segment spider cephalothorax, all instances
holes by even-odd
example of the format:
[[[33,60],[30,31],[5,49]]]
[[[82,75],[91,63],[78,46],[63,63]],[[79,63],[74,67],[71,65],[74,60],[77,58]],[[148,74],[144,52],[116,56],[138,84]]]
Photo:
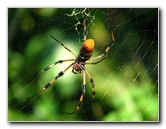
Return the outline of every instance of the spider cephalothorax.
[[[72,72],[76,74],[77,74],[78,71],[80,74],[83,69],[84,71],[84,66],[85,62],[81,62],[76,60],[74,64],[73,63],[73,67]],[[76,72],[75,73],[75,71],[76,71]]]

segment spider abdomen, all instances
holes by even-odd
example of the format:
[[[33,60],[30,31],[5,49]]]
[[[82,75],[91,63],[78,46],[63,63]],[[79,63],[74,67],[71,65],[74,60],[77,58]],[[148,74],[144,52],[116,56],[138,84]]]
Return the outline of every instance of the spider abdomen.
[[[94,45],[94,40],[92,39],[87,39],[87,41],[86,39],[80,49],[80,51],[78,57],[79,57],[84,60],[86,61],[86,60],[90,59],[91,55],[92,57],[94,47],[95,43]]]

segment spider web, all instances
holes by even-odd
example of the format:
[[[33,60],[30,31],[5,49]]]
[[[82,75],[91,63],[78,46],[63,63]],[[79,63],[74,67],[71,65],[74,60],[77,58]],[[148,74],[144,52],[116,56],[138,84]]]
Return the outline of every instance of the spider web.
[[[8,120],[11,121],[107,121],[111,122],[120,121],[159,121],[159,101],[158,72],[158,50],[159,46],[158,39],[158,8],[136,8],[132,9],[126,8],[121,9],[115,8],[109,9],[105,8],[101,9],[97,8],[65,9],[44,8],[32,9],[13,9],[9,8],[8,11]],[[49,88],[44,92],[29,100],[25,100],[39,91],[61,71],[65,69],[70,63],[66,62],[62,64],[58,64],[47,71],[38,76],[39,73],[42,69],[58,60],[75,58],[71,54],[50,37],[51,34],[73,51],[77,55],[83,41],[83,20],[87,17],[87,38],[91,38],[95,40],[95,48],[93,53],[93,57],[100,55],[104,52],[108,44],[112,40],[111,33],[114,32],[115,42],[108,53],[107,58],[99,64],[86,66],[95,83],[95,88],[96,96],[92,100],[91,87],[88,76],[86,76],[87,87],[85,96],[80,110],[74,114],[69,115],[65,112],[71,112],[75,110],[82,91],[82,74],[73,74],[70,69]]]

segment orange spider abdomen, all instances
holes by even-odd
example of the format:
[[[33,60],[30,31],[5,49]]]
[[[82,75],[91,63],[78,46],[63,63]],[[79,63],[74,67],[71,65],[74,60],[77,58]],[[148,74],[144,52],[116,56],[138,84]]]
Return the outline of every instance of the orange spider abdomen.
[[[85,41],[82,46],[81,48],[85,48],[86,51],[93,51],[94,47],[94,40],[92,39],[89,39],[85,40]]]
[[[80,58],[85,60],[85,61],[89,59],[92,55],[94,47],[95,43],[94,45],[94,40],[92,39],[87,39],[87,41],[86,39],[80,49],[79,55],[78,55]]]

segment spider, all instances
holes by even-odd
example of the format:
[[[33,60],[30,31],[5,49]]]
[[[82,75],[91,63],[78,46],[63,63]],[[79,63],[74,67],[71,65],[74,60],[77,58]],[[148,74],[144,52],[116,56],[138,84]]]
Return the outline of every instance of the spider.
[[[90,64],[95,65],[99,63],[105,59],[110,48],[113,45],[114,41],[114,36],[113,32],[111,33],[112,37],[112,41],[108,44],[107,48],[106,48],[104,53],[96,57],[92,58],[91,57],[93,53],[94,47],[95,44],[93,39],[86,39],[87,37],[86,20],[86,18],[83,23],[84,28],[83,33],[84,38],[84,42],[81,47],[79,53],[77,57],[69,48],[68,48],[61,42],[51,35],[50,36],[58,43],[62,46],[68,51],[75,57],[74,59],[70,59],[62,60],[57,61],[50,65],[44,68],[39,74],[39,75],[44,72],[48,70],[54,66],[55,65],[59,63],[68,62],[73,61],[67,68],[62,71],[60,71],[54,79],[53,79],[43,87],[43,89],[38,92],[34,95],[28,98],[26,99],[28,99],[32,98],[36,96],[50,87],[58,78],[63,76],[68,69],[72,67],[72,72],[75,74],[80,73],[78,74],[82,73],[83,77],[82,92],[82,93],[79,100],[77,104],[77,106],[74,112],[69,113],[65,112],[68,114],[72,114],[78,111],[81,107],[85,93],[86,93],[86,73],[89,78],[90,82],[92,86],[92,98],[96,97],[95,96],[95,91],[94,89],[95,85],[94,81],[85,66],[86,64]],[[94,62],[85,62],[89,60],[93,60],[95,59],[99,59],[98,61]]]

